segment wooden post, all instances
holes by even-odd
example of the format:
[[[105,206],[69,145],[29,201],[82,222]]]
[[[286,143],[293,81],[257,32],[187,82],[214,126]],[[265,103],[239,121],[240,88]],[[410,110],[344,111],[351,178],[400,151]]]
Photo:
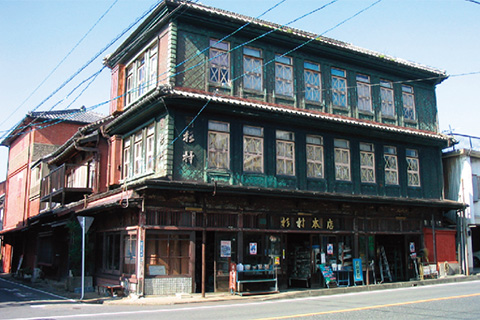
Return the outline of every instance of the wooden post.
[[[203,298],[205,298],[206,272],[206,231],[205,228],[202,232],[202,270],[201,289],[201,293]]]

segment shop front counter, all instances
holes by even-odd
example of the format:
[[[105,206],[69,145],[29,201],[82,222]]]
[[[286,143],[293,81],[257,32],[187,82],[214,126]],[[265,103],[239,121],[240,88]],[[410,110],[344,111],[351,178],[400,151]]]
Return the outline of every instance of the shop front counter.
[[[236,271],[236,287],[235,294],[242,295],[264,294],[271,293],[278,293],[278,282],[277,269],[272,266],[266,268],[265,267],[261,268],[249,269],[248,267]]]

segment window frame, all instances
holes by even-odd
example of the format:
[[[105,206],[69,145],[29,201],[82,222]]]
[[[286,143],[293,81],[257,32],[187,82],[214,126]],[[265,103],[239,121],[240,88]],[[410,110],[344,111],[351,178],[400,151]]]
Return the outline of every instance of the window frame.
[[[334,153],[335,175],[335,181],[351,181],[351,164],[350,145],[350,141],[343,139],[334,139]],[[341,171],[342,172],[341,168],[345,168],[346,172],[348,177],[342,177]],[[343,162],[344,158],[348,162]],[[336,157],[340,155],[340,158]],[[341,162],[338,160],[343,160]]]
[[[207,144],[208,148],[207,152],[207,159],[208,169],[223,170],[230,170],[230,123],[226,122],[213,120],[208,120],[208,139]],[[211,138],[214,134],[217,137],[223,137],[223,139],[227,141],[227,146],[226,150],[218,150],[215,145],[215,148],[211,148],[212,144]],[[217,156],[226,156],[226,162],[225,166],[221,166],[217,165],[213,166],[212,163],[212,154],[215,155],[214,159],[219,157]],[[226,129],[222,130],[221,127],[222,125],[226,126]],[[215,128],[214,125],[218,125]],[[218,161],[215,162],[218,163]]]
[[[123,153],[122,151],[123,157],[123,178],[125,179],[129,177],[130,175],[130,171],[131,143],[131,137],[129,136],[123,140]]]
[[[225,41],[220,42],[216,39],[210,39],[210,43],[208,63],[209,67],[208,76],[208,82],[213,85],[217,86],[226,87],[231,87],[231,64],[230,47],[230,43]]]
[[[157,260],[154,265],[165,266],[165,274],[161,275],[156,274],[150,275],[148,265],[152,265],[150,263],[146,263],[146,276],[150,278],[160,277],[183,276],[191,276],[193,271],[191,267],[192,241],[190,233],[168,233],[150,232],[146,234],[145,242],[146,244],[145,252],[146,260],[150,262],[154,259]],[[173,254],[175,249],[180,249],[180,255]],[[159,243],[151,244],[152,241],[159,242],[167,242],[163,244]],[[152,254],[151,250],[152,247],[156,249]],[[185,266],[186,272],[181,272]],[[180,266],[180,270],[174,268]],[[177,262],[176,264],[172,262]]]
[[[357,107],[360,112],[373,113],[372,97],[370,76],[362,74],[357,74],[356,78],[357,86]],[[363,107],[367,105],[367,108]]]
[[[345,109],[348,108],[348,87],[347,74],[346,70],[334,67],[332,67],[331,70],[332,97],[332,105],[337,108],[341,108]],[[344,104],[340,103],[344,101]],[[335,102],[339,102],[338,104]]]
[[[247,173],[264,173],[264,130],[262,127],[258,127],[246,125],[244,125],[243,130],[243,171]],[[259,170],[251,169],[247,166],[247,162],[250,158],[254,158],[259,159],[260,166]],[[246,149],[252,144],[246,140],[257,141],[261,146],[259,152],[252,152]],[[257,134],[253,131],[256,129],[260,131]],[[254,167],[255,160],[252,160],[252,166]],[[252,130],[248,130],[250,127]]]
[[[275,93],[280,96],[292,98],[294,97],[294,82],[293,63],[293,59],[292,57],[276,54],[275,57]],[[288,74],[289,78],[285,76]]]
[[[322,103],[323,99],[322,84],[322,79],[321,66],[320,64],[308,61],[304,61],[304,81],[305,91],[304,93],[305,101],[309,103]],[[310,79],[318,79],[318,85],[311,83]],[[310,98],[315,96],[317,99]]]
[[[385,185],[393,186],[398,185],[399,185],[399,172],[398,163],[397,148],[393,146],[384,146],[384,150],[385,172]],[[395,178],[395,181],[389,181],[388,177],[390,172],[391,176]],[[396,167],[390,167],[393,163]]]
[[[243,47],[243,68],[244,72],[243,81],[243,88],[246,90],[256,91],[259,92],[263,91],[263,53],[261,49],[250,47]],[[255,89],[255,83],[259,83],[259,87]],[[258,52],[258,55],[253,54],[254,52]],[[250,84],[254,84],[251,87]]]
[[[419,154],[417,149],[406,149],[407,174],[407,185],[410,187],[421,187],[420,167]],[[412,167],[412,163],[416,163],[416,165]],[[412,178],[412,177],[416,177],[417,178]],[[413,182],[416,181],[416,183]]]
[[[402,85],[402,99],[404,119],[406,121],[416,122],[416,108],[415,101],[414,88],[411,86],[406,85]],[[408,103],[411,102],[411,104]]]
[[[296,172],[295,167],[295,135],[293,132],[281,130],[276,130],[276,174],[282,176],[295,176]],[[288,173],[289,164],[292,169],[292,173]],[[283,152],[280,156],[279,151],[283,150]],[[289,157],[287,153],[292,154]],[[283,164],[280,166],[279,164]]]
[[[376,183],[375,160],[375,153],[374,144],[370,143],[360,142],[359,146],[360,152],[360,175],[362,183]],[[363,163],[363,158],[369,157],[372,159],[371,164],[367,164]],[[370,172],[371,174],[364,175],[364,172]],[[372,179],[363,179],[368,177]]]
[[[323,137],[316,135],[306,135],[306,158],[307,166],[306,170],[307,178],[324,179],[324,156]],[[320,159],[316,159],[316,155],[320,154]],[[319,165],[320,167],[320,172],[317,171]],[[313,151],[309,153],[309,147]],[[315,157],[313,158],[309,156],[313,154]]]
[[[392,81],[381,79],[380,82],[380,87],[381,109],[381,113],[383,117],[388,117],[392,118],[396,117],[394,90]],[[391,98],[391,101],[390,99],[386,98]],[[389,112],[390,110],[391,108],[391,112]]]

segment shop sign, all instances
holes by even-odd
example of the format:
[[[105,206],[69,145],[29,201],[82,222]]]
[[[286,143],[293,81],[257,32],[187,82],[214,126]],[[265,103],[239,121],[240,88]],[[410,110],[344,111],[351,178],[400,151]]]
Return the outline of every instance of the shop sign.
[[[280,256],[275,256],[274,259],[274,264],[276,265],[280,265]]]
[[[333,230],[334,228],[334,224],[332,219],[328,219],[326,228],[329,230]]]
[[[314,219],[313,217],[312,224],[312,229],[321,229],[322,219],[319,219],[315,217]]]
[[[358,259],[353,259],[354,277],[354,282],[363,282],[363,278],[362,263],[361,259],[356,258]]]
[[[410,247],[410,253],[414,253],[415,251],[415,244],[414,242],[410,242],[409,249]]]
[[[249,243],[249,251],[250,255],[256,255],[257,253],[257,244],[256,242],[253,242]]]
[[[296,224],[297,228],[302,229],[306,228],[305,227],[305,218],[303,217],[298,217],[296,221]]]
[[[221,241],[220,242],[220,256],[223,258],[227,258],[231,257],[231,241],[223,240]]]
[[[290,217],[281,217],[280,223],[282,228],[289,228],[290,226]]]

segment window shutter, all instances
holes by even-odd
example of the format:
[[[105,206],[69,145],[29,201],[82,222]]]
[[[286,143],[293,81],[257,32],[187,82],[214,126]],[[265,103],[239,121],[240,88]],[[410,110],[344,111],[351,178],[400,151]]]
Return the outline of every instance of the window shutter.
[[[473,201],[476,202],[479,200],[479,182],[480,182],[477,175],[472,175],[473,194]]]

